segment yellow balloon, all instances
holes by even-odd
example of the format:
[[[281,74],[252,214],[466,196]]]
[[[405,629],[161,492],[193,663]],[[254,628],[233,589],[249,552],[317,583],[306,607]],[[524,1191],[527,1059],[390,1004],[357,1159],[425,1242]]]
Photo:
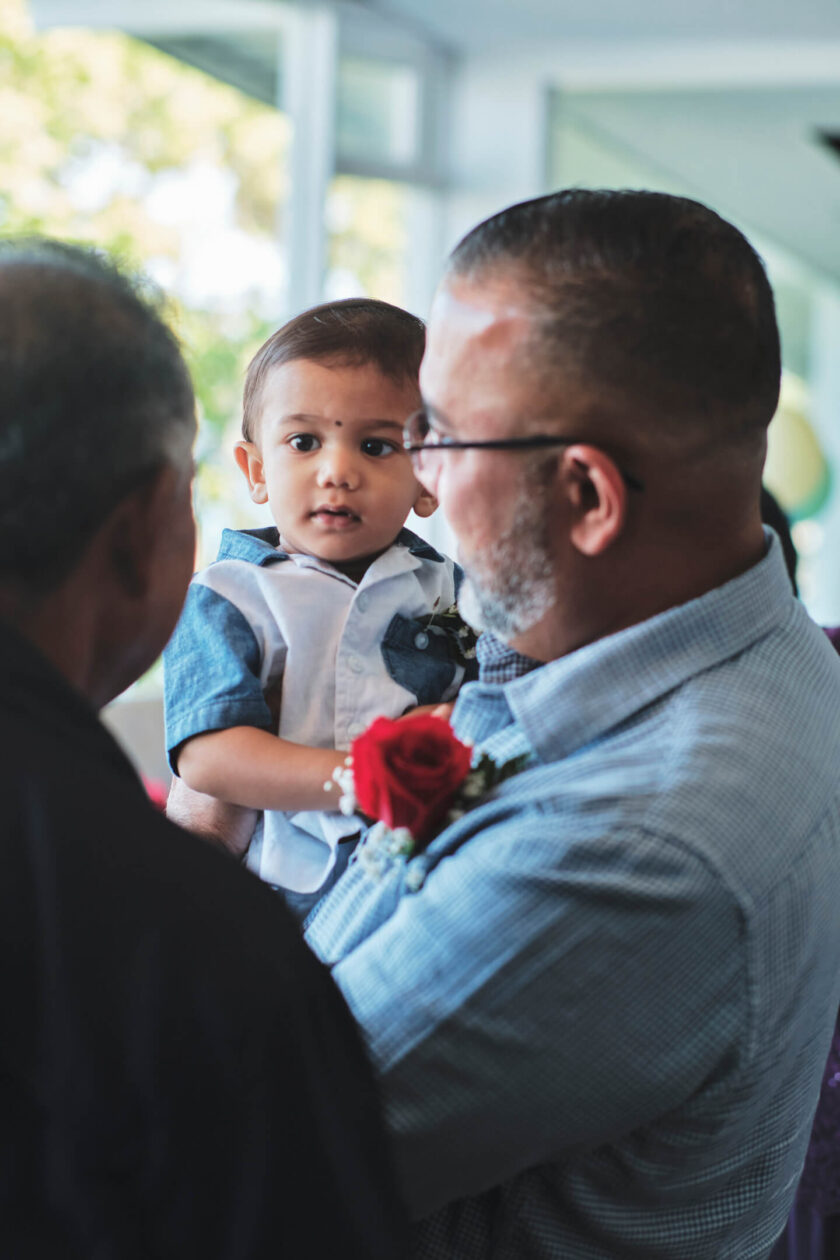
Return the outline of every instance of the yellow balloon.
[[[806,414],[807,400],[803,384],[784,382],[780,404],[768,431],[768,451],[764,474],[764,483],[773,494],[789,517],[795,520],[808,518],[816,514],[826,502],[831,488],[831,472],[828,462]]]

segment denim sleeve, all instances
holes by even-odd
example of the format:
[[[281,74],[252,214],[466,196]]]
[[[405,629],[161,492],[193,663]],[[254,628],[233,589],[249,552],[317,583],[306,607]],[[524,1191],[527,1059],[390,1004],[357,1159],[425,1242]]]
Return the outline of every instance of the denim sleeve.
[[[261,680],[261,651],[253,629],[234,603],[207,586],[194,582],[189,589],[182,615],[164,654],[164,692],[166,747],[173,771],[177,773],[175,753],[186,740],[204,732],[244,725],[273,730],[274,721],[264,695]]]

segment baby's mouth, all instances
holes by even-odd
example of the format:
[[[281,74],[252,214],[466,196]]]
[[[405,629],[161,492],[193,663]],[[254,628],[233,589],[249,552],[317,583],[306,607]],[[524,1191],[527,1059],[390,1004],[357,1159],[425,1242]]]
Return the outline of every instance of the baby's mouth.
[[[321,505],[312,512],[311,516],[322,523],[340,528],[360,521],[360,517],[349,508],[342,506]]]

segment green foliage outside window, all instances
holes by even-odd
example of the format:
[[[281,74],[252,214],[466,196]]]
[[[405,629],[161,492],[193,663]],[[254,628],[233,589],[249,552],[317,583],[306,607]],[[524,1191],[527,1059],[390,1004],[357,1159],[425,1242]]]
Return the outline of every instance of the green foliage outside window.
[[[197,169],[224,169],[231,189],[230,226],[276,250],[278,210],[285,198],[284,176],[288,126],[282,114],[134,39],[121,34],[70,30],[34,32],[24,0],[0,0],[0,231],[4,234],[41,233],[99,245],[133,265],[160,275],[172,296],[172,320],[182,339],[195,380],[202,420],[218,435],[238,412],[242,366],[276,321],[243,291],[200,305],[181,292],[179,260],[189,228],[155,212],[155,199],[175,174]]]
[[[208,521],[205,549],[214,549],[219,522],[231,501],[230,524],[252,523],[233,502],[236,473],[228,446],[238,431],[243,374],[250,357],[288,311],[281,225],[285,204],[290,123],[282,113],[126,34],[78,29],[34,30],[26,0],[0,0],[0,234],[38,233],[101,246],[134,268],[149,271],[169,296],[170,319],[182,341],[195,384],[199,410],[197,516]],[[327,212],[329,232],[327,294],[334,297],[364,292],[398,302],[402,300],[405,249],[404,190],[387,182],[340,177],[333,181]]]

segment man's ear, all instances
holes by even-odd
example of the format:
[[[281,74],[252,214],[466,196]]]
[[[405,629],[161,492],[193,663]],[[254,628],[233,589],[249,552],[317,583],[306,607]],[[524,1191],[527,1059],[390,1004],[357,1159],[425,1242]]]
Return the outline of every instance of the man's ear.
[[[240,440],[235,444],[234,453],[235,459],[238,466],[247,480],[251,499],[256,503],[263,504],[267,502],[268,496],[261,453],[256,444],[250,441]]]
[[[438,500],[431,494],[418,482],[419,492],[413,506],[415,514],[422,518],[431,516],[437,510],[438,504]]]
[[[609,455],[597,448],[577,443],[564,451],[562,461],[566,497],[572,508],[573,517],[569,536],[573,545],[581,554],[592,557],[600,555],[616,542],[623,532],[626,519],[627,489],[621,473]]]

